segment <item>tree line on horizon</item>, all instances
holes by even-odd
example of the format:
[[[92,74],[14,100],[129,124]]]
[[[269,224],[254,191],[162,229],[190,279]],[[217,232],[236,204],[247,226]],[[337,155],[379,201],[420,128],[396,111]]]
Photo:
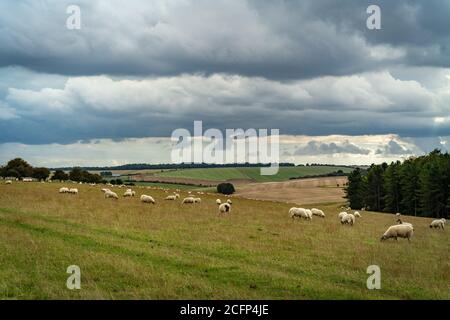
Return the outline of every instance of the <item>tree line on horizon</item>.
[[[427,155],[418,157],[412,157],[402,162],[397,161],[390,164],[384,163],[378,165],[372,164],[366,171],[358,168],[351,172],[348,178],[348,184],[345,189],[346,197],[351,208],[358,210],[364,208],[371,211],[398,213],[406,215],[441,218],[448,218],[450,209],[450,155],[436,149]]]
[[[20,158],[15,159],[11,160],[4,166],[0,166],[0,177],[7,178],[13,178],[21,180],[25,178],[33,178],[39,181],[44,181],[48,179],[52,180],[65,181],[69,180],[71,181],[89,183],[106,183],[107,181],[103,179],[100,175],[91,173],[78,167],[73,168],[68,174],[62,170],[56,170],[52,176],[50,169],[43,167],[33,167],[26,161]]]
[[[139,163],[137,164],[129,164],[114,166],[109,166],[92,167],[90,166],[80,167],[84,170],[94,171],[129,170],[167,170],[190,169],[223,168],[238,168],[236,167],[253,168],[268,167],[272,164],[256,163],[238,163],[220,164],[198,163],[187,163],[173,164],[169,163],[163,164],[153,164]],[[352,168],[357,165],[345,165],[323,164],[316,163],[298,164],[284,162],[279,164],[280,167],[293,167],[326,166],[347,167]],[[59,170],[68,171],[74,168],[72,167],[62,167],[60,168],[53,168],[50,170]]]

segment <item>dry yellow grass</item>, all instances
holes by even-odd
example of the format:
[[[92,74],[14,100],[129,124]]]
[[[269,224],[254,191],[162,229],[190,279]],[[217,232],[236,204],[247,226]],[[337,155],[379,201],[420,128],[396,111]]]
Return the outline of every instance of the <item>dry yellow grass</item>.
[[[224,217],[217,217],[216,195],[198,195],[204,200],[198,205],[181,206],[180,201],[164,201],[165,191],[136,188],[137,198],[104,199],[99,186],[78,185],[79,195],[57,194],[61,184],[15,183],[8,186],[0,183],[0,298],[85,299],[131,299],[135,298],[154,299],[345,299],[450,299],[449,236],[447,231],[429,230],[429,219],[409,217],[404,219],[415,224],[415,236],[410,244],[406,240],[379,242],[379,237],[396,218],[392,215],[365,212],[353,227],[341,226],[337,218],[338,204],[317,205],[327,213],[326,219],[315,218],[310,222],[290,219],[287,213],[292,204],[234,198],[231,215]],[[74,264],[80,266],[82,274],[82,289],[74,291],[66,289],[66,267]],[[382,290],[370,290],[366,289],[367,267],[374,264],[381,266]],[[139,203],[139,196],[145,193],[153,196],[158,204],[153,205]],[[187,191],[181,191],[181,197],[187,196]]]

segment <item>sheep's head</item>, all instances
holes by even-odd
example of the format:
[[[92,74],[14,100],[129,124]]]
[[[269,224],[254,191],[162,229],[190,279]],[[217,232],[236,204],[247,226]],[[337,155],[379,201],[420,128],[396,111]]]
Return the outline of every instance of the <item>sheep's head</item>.
[[[380,241],[383,241],[387,239],[387,236],[386,235],[382,235],[380,239]]]

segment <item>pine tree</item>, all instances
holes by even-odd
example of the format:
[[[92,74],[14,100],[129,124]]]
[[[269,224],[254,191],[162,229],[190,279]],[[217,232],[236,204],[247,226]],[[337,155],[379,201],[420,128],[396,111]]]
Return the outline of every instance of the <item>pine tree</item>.
[[[401,210],[400,206],[401,200],[400,168],[401,164],[399,161],[395,163],[391,163],[386,170],[384,174],[383,185],[383,190],[385,191],[384,200],[384,204],[383,211],[390,212],[400,212]]]
[[[419,214],[420,206],[420,184],[419,179],[420,161],[416,159],[407,159],[404,163],[400,170],[400,175],[401,197],[402,195],[401,204],[401,208],[400,213],[405,214],[417,216]]]
[[[382,165],[372,165],[369,170],[367,176],[367,190],[365,193],[365,202],[370,210],[377,211],[382,211],[384,206],[383,199],[384,195],[383,184],[383,180],[384,168],[388,165],[383,163]]]
[[[364,201],[365,191],[366,189],[364,180],[362,174],[361,170],[358,168],[351,172],[348,178],[349,182],[345,190],[346,196],[345,196],[348,200],[350,207],[354,209],[361,209],[365,206]]]

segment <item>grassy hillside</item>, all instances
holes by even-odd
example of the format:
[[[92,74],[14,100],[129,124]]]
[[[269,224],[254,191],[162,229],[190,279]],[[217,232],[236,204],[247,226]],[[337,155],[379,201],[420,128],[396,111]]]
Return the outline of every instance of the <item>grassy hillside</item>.
[[[136,188],[138,195],[144,193],[153,195],[157,201],[156,206],[142,204],[136,199],[104,200],[99,187],[79,186],[80,194],[76,196],[58,194],[59,184],[16,183],[9,186],[0,183],[0,298],[87,299],[118,299],[122,298],[169,299],[187,298],[204,299],[363,299],[450,299],[449,231],[429,230],[427,219],[408,217],[408,221],[414,223],[416,234],[411,243],[403,240],[380,243],[378,238],[395,219],[392,215],[367,213],[352,227],[340,225],[336,217],[338,210],[337,205],[319,206],[328,214],[326,219],[315,218],[311,221],[292,221],[287,215],[290,204],[238,199],[233,199],[232,213],[226,217],[217,217],[216,195],[202,195],[203,201],[199,205],[182,207],[179,202],[162,201],[167,194],[163,191]],[[72,291],[66,289],[66,267],[74,264],[80,266],[82,274],[82,290]],[[382,274],[382,290],[366,290],[367,267],[373,264],[380,265]]]
[[[235,179],[252,179],[258,182],[265,182],[289,180],[289,178],[303,176],[327,174],[341,169],[344,172],[351,172],[352,168],[333,166],[311,166],[305,167],[280,167],[278,174],[271,176],[262,176],[260,173],[260,168],[219,168],[197,169],[187,169],[157,173],[154,175],[162,177],[200,179],[215,181],[219,181]]]

